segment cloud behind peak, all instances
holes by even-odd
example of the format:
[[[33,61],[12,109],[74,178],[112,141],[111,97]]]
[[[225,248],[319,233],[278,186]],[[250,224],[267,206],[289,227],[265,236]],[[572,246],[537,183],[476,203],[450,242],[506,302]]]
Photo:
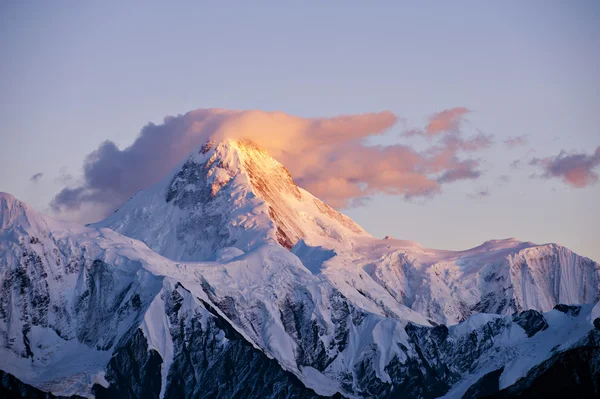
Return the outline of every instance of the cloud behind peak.
[[[458,151],[474,151],[489,144],[485,138],[477,136],[471,141],[442,142],[426,151],[419,152],[406,145],[371,146],[365,143],[366,138],[384,133],[395,125],[398,118],[390,111],[337,116],[329,118],[304,118],[280,112],[248,111],[237,111],[218,109],[198,109],[179,116],[167,116],[162,124],[147,124],[130,146],[121,150],[112,141],[106,141],[86,157],[83,167],[83,183],[65,188],[56,195],[51,205],[55,211],[75,211],[83,205],[101,208],[100,214],[107,214],[125,201],[134,193],[155,183],[172,169],[192,151],[210,139],[219,141],[226,138],[251,140],[285,165],[299,185],[338,208],[364,202],[369,196],[379,193],[400,195],[406,197],[431,195],[440,191],[440,185],[460,179],[478,178],[477,161],[458,158]],[[446,118],[450,127],[466,110],[443,115],[438,118]]]

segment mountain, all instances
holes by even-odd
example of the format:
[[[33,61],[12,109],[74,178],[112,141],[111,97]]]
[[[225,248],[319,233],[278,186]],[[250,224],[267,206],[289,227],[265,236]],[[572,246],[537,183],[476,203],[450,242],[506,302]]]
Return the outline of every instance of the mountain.
[[[267,242],[277,242],[289,249],[301,238],[328,239],[343,244],[351,237],[369,236],[361,227],[307,192],[296,186],[286,168],[271,157],[263,150],[248,141],[227,140],[219,143],[209,142],[193,153],[159,183],[148,189],[140,191],[106,220],[96,223],[94,227],[107,227],[144,242],[155,251],[169,258],[184,261],[214,260],[221,255],[224,248],[234,248],[247,252]]]
[[[423,322],[421,315],[435,323],[455,324],[476,313],[510,314],[527,309],[548,311],[558,304],[596,303],[600,298],[600,265],[556,244],[539,245],[513,240],[493,240],[467,251],[444,251],[427,249],[411,241],[374,239],[355,223],[296,185],[285,167],[248,141],[227,140],[220,143],[209,142],[193,153],[158,184],[137,194],[112,215],[93,226],[106,227],[142,241],[159,254],[177,261],[194,261],[228,259],[268,242],[276,242],[289,249],[314,273],[324,276],[347,297],[371,312]]]
[[[88,226],[57,221],[43,215],[8,194],[0,194],[0,394],[38,396],[48,392],[56,396],[147,398],[227,398],[406,397],[410,398],[512,396],[539,390],[540,383],[558,392],[561,382],[598,396],[598,351],[600,340],[599,265],[560,246],[497,240],[463,252],[431,250],[409,241],[372,239],[360,226],[295,185],[286,169],[250,142],[210,142],[195,151],[158,184],[139,192],[105,221]],[[559,381],[551,376],[563,370],[576,370]]]

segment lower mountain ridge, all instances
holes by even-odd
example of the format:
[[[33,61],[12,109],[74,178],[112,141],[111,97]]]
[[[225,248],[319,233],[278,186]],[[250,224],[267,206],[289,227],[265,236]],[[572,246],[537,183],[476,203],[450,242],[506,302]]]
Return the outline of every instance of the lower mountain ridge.
[[[87,227],[48,218],[8,194],[0,193],[0,397],[51,398],[55,397],[116,398],[460,398],[534,396],[550,392],[598,398],[600,375],[600,265],[556,244],[538,245],[511,240],[494,240],[467,251],[434,251],[408,241],[374,239],[351,220],[295,186],[283,167],[251,144],[231,142],[205,145],[159,184],[139,193],[106,220]]]

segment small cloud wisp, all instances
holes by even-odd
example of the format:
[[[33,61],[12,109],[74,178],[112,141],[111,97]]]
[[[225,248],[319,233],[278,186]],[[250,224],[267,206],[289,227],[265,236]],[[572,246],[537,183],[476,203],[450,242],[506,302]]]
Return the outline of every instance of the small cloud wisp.
[[[42,172],[38,172],[31,176],[29,180],[35,183],[39,182],[42,177],[43,177],[43,173]]]

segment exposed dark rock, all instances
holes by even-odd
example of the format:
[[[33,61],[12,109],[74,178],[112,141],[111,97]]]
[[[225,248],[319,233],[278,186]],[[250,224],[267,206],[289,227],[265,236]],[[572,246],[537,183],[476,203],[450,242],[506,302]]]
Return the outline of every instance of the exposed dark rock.
[[[462,398],[465,399],[474,399],[483,398],[496,393],[499,391],[499,379],[503,372],[504,368],[499,369],[486,374],[482,377],[468,389]]]
[[[534,336],[535,334],[548,328],[548,324],[544,318],[543,314],[535,310],[527,310],[513,316],[513,321],[523,328],[527,334],[528,338]]]
[[[213,148],[215,144],[215,141],[213,140],[209,140],[202,146],[199,152],[202,154],[205,154]]]
[[[294,302],[288,295],[281,305],[280,316],[283,325],[287,333],[295,340],[298,345],[298,352],[296,355],[296,360],[300,366],[310,366],[322,371],[333,361],[335,357],[329,357],[327,351],[319,337],[324,334],[324,328],[311,318],[315,306],[313,302],[306,297],[303,301]],[[335,344],[332,341],[332,350]]]
[[[562,304],[558,304],[552,308],[561,312],[569,315],[574,317],[578,316],[581,309],[581,307],[579,306]]]
[[[198,204],[206,203],[210,197],[210,191],[206,181],[206,174],[207,164],[198,164],[188,159],[181,169],[173,178],[166,194],[166,203],[173,201],[175,205],[182,209],[190,208]],[[194,187],[194,190],[184,189],[187,187]]]
[[[159,397],[161,386],[161,367],[163,360],[156,350],[149,350],[146,339],[139,328],[131,337],[128,342],[117,351],[108,364],[105,378],[111,385],[107,388],[97,384],[92,387],[97,399],[107,399],[116,398],[129,399],[146,398],[150,399]]]
[[[448,335],[449,331],[447,326],[442,324],[443,325],[436,325],[431,331],[431,336],[436,343],[439,344],[443,343],[446,339]]]
[[[511,398],[515,397],[528,398],[600,398],[600,348],[587,346],[577,348],[559,353],[532,369],[528,374],[509,387],[489,396],[490,399]]]

